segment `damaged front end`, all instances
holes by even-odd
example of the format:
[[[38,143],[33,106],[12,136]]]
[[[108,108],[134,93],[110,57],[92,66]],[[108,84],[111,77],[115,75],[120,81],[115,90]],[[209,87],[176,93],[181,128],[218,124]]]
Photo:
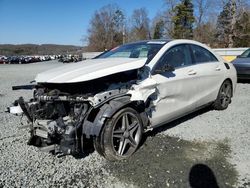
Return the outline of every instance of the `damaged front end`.
[[[80,83],[66,83],[62,84],[44,83],[39,83],[31,87],[19,87],[14,89],[34,89],[33,98],[28,101],[25,101],[22,96],[14,102],[14,106],[10,107],[7,111],[13,114],[23,114],[27,117],[30,130],[31,137],[28,144],[36,146],[40,148],[44,151],[51,151],[57,154],[75,154],[83,151],[85,140],[99,135],[99,133],[106,118],[110,118],[116,109],[130,102],[130,96],[127,94],[130,88],[137,78],[137,70],[126,72],[108,76],[102,78]]]

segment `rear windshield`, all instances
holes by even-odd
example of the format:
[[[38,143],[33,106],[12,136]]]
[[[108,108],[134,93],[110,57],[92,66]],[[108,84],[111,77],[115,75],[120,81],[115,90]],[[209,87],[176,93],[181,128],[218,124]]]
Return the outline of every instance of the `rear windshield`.
[[[157,53],[166,43],[167,42],[138,42],[140,43],[135,43],[122,45],[112,49],[107,52],[104,53],[97,57],[98,59],[101,58],[148,58],[152,59]]]
[[[245,58],[250,57],[250,49],[247,50],[240,55],[241,58]]]

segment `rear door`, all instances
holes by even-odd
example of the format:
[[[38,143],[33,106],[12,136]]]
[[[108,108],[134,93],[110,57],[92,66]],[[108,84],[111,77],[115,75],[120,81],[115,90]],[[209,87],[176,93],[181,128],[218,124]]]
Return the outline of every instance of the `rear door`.
[[[191,44],[193,45],[189,45],[189,46],[193,60],[194,65],[193,66],[197,73],[196,76],[197,81],[196,83],[197,93],[200,95],[197,95],[197,102],[196,106],[199,107],[215,100],[217,96],[220,87],[223,81],[224,77],[224,71],[226,71],[226,69],[223,63],[219,62],[217,58],[210,52],[206,49],[200,46]]]

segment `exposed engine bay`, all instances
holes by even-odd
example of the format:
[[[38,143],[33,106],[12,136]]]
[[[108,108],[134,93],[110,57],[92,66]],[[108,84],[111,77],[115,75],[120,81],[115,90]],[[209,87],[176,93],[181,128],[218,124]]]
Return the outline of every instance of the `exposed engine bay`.
[[[89,139],[98,135],[105,119],[112,115],[116,108],[129,102],[129,96],[127,93],[132,85],[137,80],[138,70],[132,70],[111,75],[86,82],[70,84],[37,83],[37,85],[33,85],[30,89],[35,88],[32,99],[27,102],[21,97],[14,102],[14,106],[9,109],[12,113],[18,113],[18,109],[27,117],[29,124],[31,137],[28,144],[40,147],[45,151],[52,151],[55,153],[72,154],[82,152],[84,145],[84,139]],[[12,89],[28,89],[28,86],[17,86]],[[109,104],[107,103],[111,100],[113,101]]]

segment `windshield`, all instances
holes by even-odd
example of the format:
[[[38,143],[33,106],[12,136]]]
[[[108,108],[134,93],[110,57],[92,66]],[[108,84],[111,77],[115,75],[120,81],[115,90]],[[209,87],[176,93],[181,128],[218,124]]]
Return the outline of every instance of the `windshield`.
[[[245,58],[250,57],[250,49],[247,50],[240,55],[241,58]]]
[[[120,46],[114,48],[104,53],[97,57],[98,58],[145,58],[152,59],[157,53],[166,43],[166,41],[151,41],[149,42],[142,42],[127,44]]]

